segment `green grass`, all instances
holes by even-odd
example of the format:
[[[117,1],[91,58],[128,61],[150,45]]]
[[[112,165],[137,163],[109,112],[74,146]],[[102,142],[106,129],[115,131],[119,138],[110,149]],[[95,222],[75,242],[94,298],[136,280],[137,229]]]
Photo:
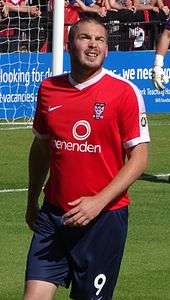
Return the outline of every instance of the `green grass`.
[[[131,190],[134,199],[131,207],[130,208],[130,222],[128,239],[124,259],[122,266],[120,279],[117,287],[115,300],[119,300],[124,299],[129,300],[148,299],[152,300],[161,299],[159,300],[169,299],[170,289],[168,282],[170,278],[170,267],[168,271],[169,262],[170,234],[170,225],[168,208],[170,203],[168,202],[170,189],[169,184],[151,183],[139,181],[135,184]]]
[[[149,148],[150,148],[150,155],[149,172],[154,173],[170,173],[170,165],[169,156],[168,154],[170,150],[170,114],[158,114],[154,115],[150,115],[149,118],[149,122],[151,141]]]
[[[27,129],[20,130],[8,130],[0,131],[0,140],[1,138],[0,147],[1,158],[0,167],[1,168],[0,175],[0,188],[15,188],[19,187],[22,188],[26,186],[27,180],[27,164],[28,150],[30,146],[33,137],[31,130]]]
[[[129,232],[120,274],[115,293],[114,300],[166,300],[170,299],[170,266],[169,262],[170,236],[170,216],[169,218],[170,184],[167,182],[159,182],[138,180],[129,191],[133,199],[130,209],[129,226]],[[31,234],[25,223],[24,217],[26,202],[26,192],[15,192],[11,193],[0,193],[0,239],[1,243],[0,256],[0,300],[21,300],[24,286],[24,277],[25,263],[27,251],[30,242]],[[0,189],[23,188],[27,187],[27,162],[28,152],[32,138],[31,130],[25,129],[17,130],[0,131],[0,151],[1,155],[0,168]],[[151,137],[152,141],[150,145],[150,162],[146,173],[151,175],[163,173],[170,173],[170,161],[169,157],[170,145],[170,114],[158,114],[149,116]],[[65,300],[69,299],[67,290],[60,289],[55,299],[61,300]]]

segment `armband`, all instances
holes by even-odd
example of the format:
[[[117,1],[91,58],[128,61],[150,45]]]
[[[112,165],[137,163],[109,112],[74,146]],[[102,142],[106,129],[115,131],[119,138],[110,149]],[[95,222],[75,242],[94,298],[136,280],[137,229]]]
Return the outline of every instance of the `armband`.
[[[158,66],[163,67],[164,63],[164,56],[160,54],[156,54],[155,57],[154,66]]]

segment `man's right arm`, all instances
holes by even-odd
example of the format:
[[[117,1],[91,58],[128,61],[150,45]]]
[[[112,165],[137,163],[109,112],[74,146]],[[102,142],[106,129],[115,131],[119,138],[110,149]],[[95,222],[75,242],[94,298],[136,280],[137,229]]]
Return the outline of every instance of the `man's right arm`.
[[[40,194],[47,175],[48,174],[50,158],[49,140],[42,140],[35,137],[33,142],[31,146],[29,157],[29,179],[28,194],[28,198],[26,214],[26,221],[29,227],[33,230],[34,225],[38,210],[38,199]]]
[[[164,89],[164,84],[168,83],[168,78],[165,76],[163,68],[164,66],[164,57],[166,54],[168,50],[170,42],[170,30],[167,29],[166,28],[162,34],[157,47],[154,64],[153,71],[153,82],[155,86],[158,90],[160,90]]]

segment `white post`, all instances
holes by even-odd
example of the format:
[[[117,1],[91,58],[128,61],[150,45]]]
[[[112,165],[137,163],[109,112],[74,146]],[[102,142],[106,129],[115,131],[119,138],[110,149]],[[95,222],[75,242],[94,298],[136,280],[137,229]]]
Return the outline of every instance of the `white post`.
[[[54,0],[53,22],[53,30],[52,49],[52,71],[53,75],[58,75],[62,73],[63,73],[63,53],[64,33],[64,0]]]

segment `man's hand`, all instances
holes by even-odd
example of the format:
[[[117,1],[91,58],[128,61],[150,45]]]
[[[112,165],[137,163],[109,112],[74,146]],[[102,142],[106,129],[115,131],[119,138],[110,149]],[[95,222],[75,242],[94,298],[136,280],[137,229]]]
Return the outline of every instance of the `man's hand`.
[[[63,215],[63,221],[64,225],[75,226],[82,226],[86,225],[92,220],[101,212],[103,208],[102,201],[99,201],[99,198],[96,196],[93,196],[89,197],[82,197],[76,200],[69,203],[69,205],[73,207],[70,211]]]
[[[155,89],[162,90],[165,88],[164,84],[167,84],[169,82],[168,78],[165,74],[163,68],[159,66],[154,66],[152,74],[152,78],[154,85],[157,88]]]
[[[27,224],[29,228],[33,231],[34,231],[34,227],[35,223],[38,213],[39,209],[38,205],[32,205],[34,206],[29,207],[31,206],[28,206],[26,211],[25,218]]]
[[[28,12],[33,16],[40,16],[41,15],[41,11],[39,10],[38,6],[34,5],[35,6],[28,6]]]

